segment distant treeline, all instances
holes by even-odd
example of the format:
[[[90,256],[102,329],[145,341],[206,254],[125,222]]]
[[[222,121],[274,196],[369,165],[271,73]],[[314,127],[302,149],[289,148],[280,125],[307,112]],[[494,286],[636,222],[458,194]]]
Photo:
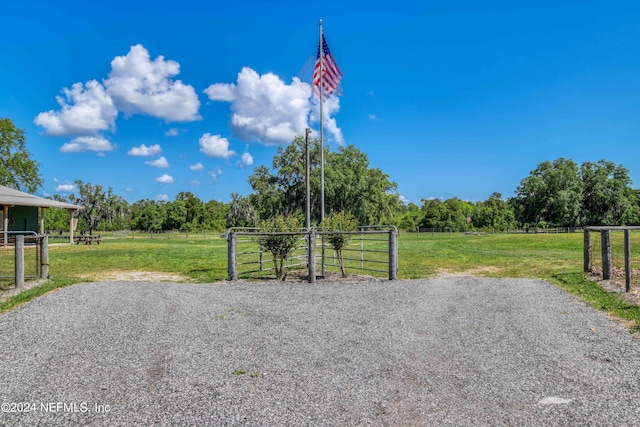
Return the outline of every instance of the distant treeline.
[[[639,191],[632,189],[628,169],[608,161],[586,162],[579,166],[573,160],[561,158],[541,163],[518,186],[513,197],[506,199],[499,193],[493,193],[486,201],[470,202],[454,197],[446,200],[422,198],[420,205],[402,202],[395,183],[379,169],[370,168],[367,156],[353,146],[345,146],[334,152],[325,151],[325,204],[327,212],[347,212],[353,215],[361,225],[382,224],[396,225],[400,230],[413,231],[419,227],[462,231],[479,230],[504,230],[518,228],[578,227],[588,225],[640,225]],[[198,231],[221,231],[234,226],[255,226],[262,220],[281,215],[298,215],[304,224],[305,193],[304,142],[301,138],[296,138],[292,144],[278,149],[271,168],[259,165],[248,179],[254,192],[247,196],[232,194],[229,204],[213,200],[205,202],[189,192],[180,192],[173,201],[142,200],[130,204],[111,190],[76,180],[79,195],[55,198],[84,206],[79,219],[79,231],[134,229],[148,232],[161,230]],[[317,225],[319,221],[319,144],[315,140],[310,151],[311,163],[312,224]],[[48,209],[45,218],[45,228],[49,230],[67,230],[70,215],[66,210]],[[425,183],[425,192],[434,192],[436,184]]]

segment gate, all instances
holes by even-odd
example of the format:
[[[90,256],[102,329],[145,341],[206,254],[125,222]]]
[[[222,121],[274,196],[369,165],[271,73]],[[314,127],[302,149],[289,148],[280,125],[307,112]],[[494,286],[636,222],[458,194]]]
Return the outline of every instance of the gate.
[[[397,279],[398,265],[397,240],[398,232],[395,226],[360,226],[357,231],[325,231],[318,229],[304,229],[288,232],[266,232],[258,228],[230,228],[227,234],[228,244],[228,273],[231,280],[242,278],[266,278],[274,271],[272,254],[264,249],[260,243],[260,238],[266,236],[297,236],[297,241],[286,261],[285,268],[289,270],[294,269],[307,271],[308,281],[315,282],[317,270],[321,277],[325,277],[326,271],[340,271],[339,256],[329,242],[332,235],[341,234],[348,235],[348,244],[342,249],[342,259],[348,272],[358,271],[370,273],[376,276],[386,275],[391,280]]]
[[[47,277],[49,273],[48,262],[48,235],[40,235],[31,231],[7,231],[1,233],[6,237],[0,247],[0,282],[5,283],[14,283],[17,288],[21,288],[24,284],[24,279],[29,279],[33,280]]]

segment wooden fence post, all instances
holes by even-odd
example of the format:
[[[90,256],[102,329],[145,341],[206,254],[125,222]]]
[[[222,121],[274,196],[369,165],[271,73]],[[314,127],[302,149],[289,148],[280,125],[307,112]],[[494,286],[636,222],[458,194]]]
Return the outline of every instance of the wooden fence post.
[[[24,260],[24,235],[16,235],[15,238],[15,284],[16,288],[20,289],[24,287],[24,267],[25,269]]]
[[[236,232],[229,232],[228,237],[228,272],[230,280],[234,281],[238,279],[237,271],[236,248]]]
[[[602,260],[603,276],[603,280],[610,280],[612,277],[612,263],[611,242],[610,238],[611,234],[610,230],[602,230],[601,233],[601,242]]]
[[[583,257],[584,261],[583,264],[584,268],[584,272],[591,272],[592,262],[592,246],[591,231],[585,227],[584,232],[584,236]]]
[[[47,279],[49,275],[49,261],[48,240],[48,236],[46,234],[40,237],[40,252],[41,274],[41,279]]]
[[[624,229],[624,240],[625,274],[625,288],[627,293],[630,292],[631,276],[631,258],[630,229]]]

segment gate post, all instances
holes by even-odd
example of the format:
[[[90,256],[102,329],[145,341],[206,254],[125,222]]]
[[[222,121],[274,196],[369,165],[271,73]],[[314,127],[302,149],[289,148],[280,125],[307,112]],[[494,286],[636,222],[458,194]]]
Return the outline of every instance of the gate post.
[[[601,233],[601,240],[602,260],[603,276],[603,280],[608,280],[612,278],[612,263],[611,244],[610,237],[611,233],[610,230],[602,230]]]
[[[315,283],[316,279],[316,274],[315,251],[315,233],[313,229],[310,229],[307,234],[308,248],[308,253],[307,251],[308,257],[307,261],[308,263],[308,277],[309,283]]]
[[[24,287],[24,235],[16,235],[15,238],[15,286],[19,289]]]
[[[49,263],[48,240],[48,236],[46,234],[40,237],[41,271],[41,279],[47,279],[49,275]]]
[[[237,271],[236,248],[236,232],[228,232],[228,269],[229,279],[233,281],[237,279]]]
[[[625,288],[627,293],[630,292],[631,278],[631,254],[630,231],[627,227],[624,230],[624,252],[625,262],[624,260],[625,266]]]
[[[394,228],[389,231],[389,244],[388,248],[389,252],[389,280],[395,280],[397,277],[397,261],[398,263],[397,254],[397,232]]]
[[[584,228],[584,233],[583,259],[584,272],[590,272],[592,265],[591,261],[592,259],[592,245],[591,232],[588,228]]]

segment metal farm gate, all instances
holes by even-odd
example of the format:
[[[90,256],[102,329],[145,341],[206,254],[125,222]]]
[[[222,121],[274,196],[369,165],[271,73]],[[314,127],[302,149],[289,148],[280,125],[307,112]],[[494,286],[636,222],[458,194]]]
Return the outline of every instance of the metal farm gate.
[[[261,278],[272,277],[275,270],[272,254],[264,249],[260,243],[260,238],[267,236],[297,236],[297,240],[285,264],[286,271],[299,270],[306,271],[308,280],[314,283],[317,271],[321,277],[325,277],[327,271],[340,272],[339,257],[329,241],[330,235],[341,234],[349,235],[348,242],[342,251],[342,257],[346,271],[350,273],[361,272],[376,276],[386,276],[391,280],[397,279],[398,265],[397,240],[398,232],[395,226],[360,226],[357,231],[324,231],[317,229],[270,233],[258,228],[230,228],[227,234],[228,244],[228,273],[231,280],[242,278]]]

